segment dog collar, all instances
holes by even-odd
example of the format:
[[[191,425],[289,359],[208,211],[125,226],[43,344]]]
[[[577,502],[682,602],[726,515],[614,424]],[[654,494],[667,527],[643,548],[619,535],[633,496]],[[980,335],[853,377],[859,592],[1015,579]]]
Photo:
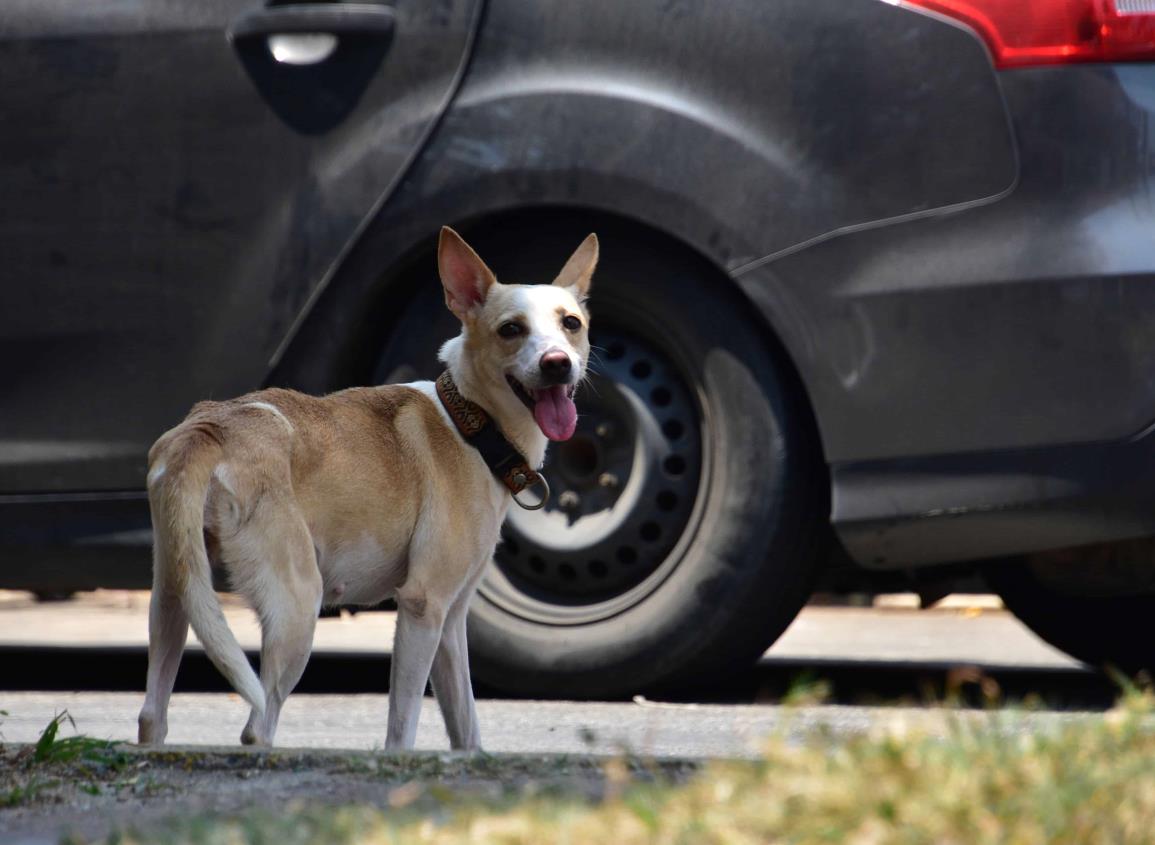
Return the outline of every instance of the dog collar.
[[[450,373],[447,369],[436,380],[437,395],[463,438],[478,451],[493,474],[510,492],[518,506],[528,510],[536,510],[545,506],[550,496],[549,486],[543,476],[532,468],[524,457],[505,437],[486,411],[479,405],[465,398],[459,391]],[[527,488],[541,485],[544,491],[540,502],[525,505],[517,496]]]

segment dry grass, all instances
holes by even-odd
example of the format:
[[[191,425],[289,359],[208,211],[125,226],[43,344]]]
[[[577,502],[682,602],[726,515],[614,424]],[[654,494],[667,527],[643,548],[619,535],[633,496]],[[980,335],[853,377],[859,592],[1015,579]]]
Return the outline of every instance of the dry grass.
[[[502,843],[508,845],[551,843],[726,843],[1030,843],[1155,843],[1155,698],[1132,690],[1105,717],[1073,722],[1043,731],[1031,728],[1021,714],[1008,711],[948,716],[951,727],[945,738],[913,733],[894,725],[875,735],[848,738],[819,734],[800,742],[775,737],[757,763],[717,762],[686,783],[641,782],[625,760],[607,761],[595,792],[527,784],[465,797],[432,781],[415,780],[393,789],[387,806],[290,806],[277,813],[255,813],[241,817],[179,820],[146,838],[125,833],[118,842],[277,843]]]

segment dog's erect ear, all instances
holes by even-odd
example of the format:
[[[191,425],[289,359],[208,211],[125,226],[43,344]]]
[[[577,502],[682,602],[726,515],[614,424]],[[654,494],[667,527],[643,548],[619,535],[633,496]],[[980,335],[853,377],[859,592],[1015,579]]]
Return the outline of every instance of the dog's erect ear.
[[[472,310],[484,302],[490,288],[496,281],[494,274],[468,244],[451,228],[443,226],[440,233],[438,248],[438,270],[445,293],[446,306],[463,322]]]
[[[596,234],[591,233],[583,241],[571,256],[552,284],[565,287],[576,287],[579,299],[587,298],[591,284],[593,273],[596,267],[599,255],[599,244]]]

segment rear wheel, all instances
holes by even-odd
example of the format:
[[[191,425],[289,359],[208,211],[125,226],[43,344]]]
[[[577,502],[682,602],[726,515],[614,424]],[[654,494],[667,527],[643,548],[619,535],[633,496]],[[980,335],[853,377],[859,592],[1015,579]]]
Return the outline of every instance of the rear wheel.
[[[576,434],[567,442],[551,444],[546,474],[555,498],[541,512],[511,508],[496,555],[497,566],[487,575],[480,589],[484,599],[513,616],[546,624],[585,624],[608,618],[644,598],[648,581],[674,558],[672,553],[696,517],[695,506],[705,470],[702,417],[697,398],[670,356],[632,331],[610,327],[596,329],[590,339],[598,355],[596,369],[580,396],[581,413]]]
[[[792,621],[809,594],[820,558],[817,547],[825,514],[824,472],[797,389],[748,306],[713,269],[665,244],[657,248],[641,239],[602,237],[605,256],[594,279],[591,379],[578,395],[579,425],[573,440],[551,445],[545,471],[554,498],[542,512],[511,510],[494,563],[484,577],[469,617],[469,642],[475,676],[487,684],[516,694],[576,697],[611,696],[712,678],[755,661]],[[585,230],[559,238],[534,238],[543,265],[524,250],[508,253],[476,232],[466,236],[504,279],[545,279]],[[431,375],[431,366],[404,368],[403,348],[415,342],[412,336],[387,348],[381,375]],[[407,334],[424,321],[405,319]]]
[[[1155,648],[1152,644],[1151,621],[1155,616],[1155,540],[1139,540],[1093,548],[1051,553],[1028,559],[991,563],[984,574],[989,585],[1003,600],[1009,610],[1041,638],[1075,658],[1096,667],[1114,667],[1129,674],[1155,670]]]

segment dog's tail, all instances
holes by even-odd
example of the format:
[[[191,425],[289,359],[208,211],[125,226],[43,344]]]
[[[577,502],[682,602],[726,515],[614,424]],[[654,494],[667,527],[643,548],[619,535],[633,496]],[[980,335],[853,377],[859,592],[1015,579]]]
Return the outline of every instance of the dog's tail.
[[[150,455],[149,494],[155,538],[154,567],[158,568],[154,589],[163,585],[179,595],[190,623],[211,661],[243,698],[258,712],[265,711],[265,696],[261,683],[227,624],[213,586],[211,568],[204,540],[204,508],[213,472],[223,455],[221,430],[214,423],[202,422],[183,425]]]

